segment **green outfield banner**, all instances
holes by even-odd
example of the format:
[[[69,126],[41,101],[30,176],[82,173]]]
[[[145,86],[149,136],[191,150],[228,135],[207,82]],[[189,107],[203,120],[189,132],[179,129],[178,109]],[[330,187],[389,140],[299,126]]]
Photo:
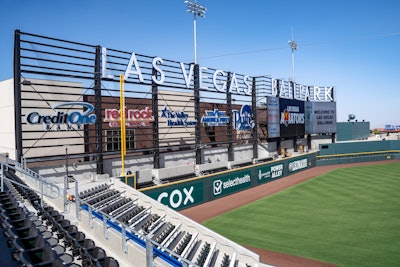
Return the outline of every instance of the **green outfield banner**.
[[[213,191],[209,199],[211,200],[230,194],[235,193],[252,186],[252,172],[251,168],[242,169],[237,171],[225,173],[212,178],[207,180],[208,184],[209,192]]]
[[[277,164],[269,164],[264,166],[260,166],[258,169],[257,174],[258,180],[258,184],[261,184],[269,182],[280,178],[284,176],[284,162]]]
[[[171,208],[178,210],[183,209],[200,204],[204,202],[203,193],[203,180],[199,180],[195,181],[176,184],[171,184],[167,186],[164,186],[143,192],[147,195],[161,203]]]
[[[295,156],[235,169],[172,183],[143,189],[140,191],[161,203],[176,210],[181,210],[210,201],[217,199],[224,196],[236,193],[249,188],[270,182],[307,169],[316,166],[316,153],[312,153],[304,155]]]

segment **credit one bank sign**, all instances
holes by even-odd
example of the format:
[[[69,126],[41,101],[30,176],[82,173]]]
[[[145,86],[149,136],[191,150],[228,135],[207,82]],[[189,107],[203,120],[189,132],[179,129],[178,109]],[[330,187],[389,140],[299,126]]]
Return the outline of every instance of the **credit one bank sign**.
[[[52,107],[55,113],[53,114],[43,114],[39,111],[34,111],[27,114],[25,118],[27,124],[34,125],[43,125],[45,131],[49,131],[54,125],[56,131],[62,130],[62,126],[64,126],[66,130],[80,130],[83,125],[90,124],[94,124],[96,121],[96,115],[92,113],[94,109],[93,105],[89,103],[83,102],[64,102],[56,105]],[[76,108],[81,106],[82,110],[76,110]],[[73,126],[77,126],[74,129]],[[75,110],[70,110],[74,108]]]
[[[213,71],[211,75],[208,67],[199,67],[199,85],[202,90],[214,90],[217,92],[227,92],[235,94],[252,96],[252,77],[239,75],[232,73],[230,79],[230,84],[227,84],[228,73],[219,69]],[[325,87],[297,85],[287,81],[281,81],[271,78],[271,91],[270,96],[278,96],[282,98],[296,99],[305,101],[311,99],[314,101],[334,101],[333,94],[333,87]],[[148,69],[148,62],[143,62],[138,60],[136,54],[132,52],[130,58],[125,67],[124,80],[128,80],[129,78],[136,79],[139,83],[148,84],[154,83],[158,85],[164,85],[166,78],[166,70],[163,69],[164,60],[160,57],[156,57],[152,58],[151,63],[152,68],[157,72],[153,75],[145,75],[141,69]],[[185,63],[179,62],[182,81],[188,90],[194,77],[194,64],[190,64],[189,70],[185,68]],[[107,48],[102,47],[102,67],[101,74],[103,79],[119,79],[119,76],[113,75],[107,68],[108,61],[107,52]]]

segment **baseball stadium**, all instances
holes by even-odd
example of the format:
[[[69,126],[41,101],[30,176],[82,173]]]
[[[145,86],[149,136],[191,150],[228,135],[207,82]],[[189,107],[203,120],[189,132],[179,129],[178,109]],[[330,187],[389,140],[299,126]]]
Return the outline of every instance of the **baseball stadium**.
[[[348,122],[336,122],[336,87],[329,85],[308,85],[269,76],[254,76],[117,49],[14,30],[14,77],[0,82],[3,94],[0,103],[3,124],[0,143],[1,181],[0,206],[2,235],[0,241],[2,255],[0,262],[5,266],[122,266],[220,266],[224,267],[309,266],[400,266],[399,204],[400,138],[397,132],[388,133],[383,137],[370,134],[369,122],[359,121],[350,113]]]

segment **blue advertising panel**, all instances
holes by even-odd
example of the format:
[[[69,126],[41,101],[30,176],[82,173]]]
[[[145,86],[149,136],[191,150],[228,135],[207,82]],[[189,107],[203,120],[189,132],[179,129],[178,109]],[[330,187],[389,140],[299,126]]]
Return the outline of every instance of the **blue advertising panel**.
[[[268,134],[268,138],[271,138],[280,137],[280,118],[279,101],[279,97],[268,97],[267,100],[267,121],[268,125],[267,128]]]

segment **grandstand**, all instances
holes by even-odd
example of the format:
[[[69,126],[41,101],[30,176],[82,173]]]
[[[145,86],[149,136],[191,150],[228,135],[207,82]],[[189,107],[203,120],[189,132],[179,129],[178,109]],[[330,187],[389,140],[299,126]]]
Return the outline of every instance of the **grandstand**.
[[[270,266],[260,262],[259,255],[217,234],[137,191],[116,179],[106,179],[95,182],[89,180],[71,181],[52,181],[43,178],[16,162],[2,157],[1,170],[1,180],[2,184],[1,201],[2,227],[5,229],[8,245],[14,249],[12,256],[17,262],[30,266],[239,266]]]

